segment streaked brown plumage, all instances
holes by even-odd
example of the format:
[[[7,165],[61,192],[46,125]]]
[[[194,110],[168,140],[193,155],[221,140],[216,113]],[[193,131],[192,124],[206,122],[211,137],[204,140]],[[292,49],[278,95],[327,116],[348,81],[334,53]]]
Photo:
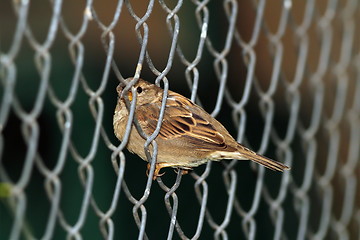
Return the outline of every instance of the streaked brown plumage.
[[[290,169],[288,166],[258,154],[235,141],[222,124],[197,105],[187,98],[181,95],[169,90],[166,105],[164,117],[161,127],[160,132],[156,138],[158,146],[158,151],[156,167],[154,175],[154,179],[159,175],[160,168],[171,167],[185,169],[191,169],[205,163],[210,160],[217,161],[225,159],[251,160],[273,170],[280,171]],[[137,91],[137,98],[135,115],[142,129],[147,135],[151,135],[156,128],[162,101],[163,89],[140,78],[134,86]],[[113,120],[114,131],[117,138],[122,141],[125,133],[126,124],[128,119],[128,113],[122,93],[123,87],[119,84],[117,91],[119,96]],[[145,140],[138,133],[133,125],[127,147],[129,151],[136,154],[146,161],[144,146]],[[132,100],[131,93],[128,93],[129,99]],[[126,80],[128,83],[132,78]]]

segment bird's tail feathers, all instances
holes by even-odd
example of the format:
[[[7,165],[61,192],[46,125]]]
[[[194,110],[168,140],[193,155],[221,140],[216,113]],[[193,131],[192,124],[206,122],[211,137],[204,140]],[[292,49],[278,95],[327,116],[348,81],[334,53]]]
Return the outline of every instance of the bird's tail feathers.
[[[248,152],[250,153],[240,153],[238,152],[236,156],[234,156],[235,159],[244,160],[250,160],[255,162],[263,166],[272,170],[277,171],[283,172],[284,170],[288,170],[291,168],[284,164],[266,157],[251,151]]]
[[[261,155],[257,154],[255,155],[247,155],[248,159],[257,163],[265,167],[275,171],[279,171],[283,172],[284,170],[288,170],[291,168],[286,165],[277,161],[271,159]]]
[[[227,152],[222,152],[218,151],[211,154],[209,158],[209,159],[214,160],[229,159],[246,160],[250,160],[255,162],[263,166],[272,170],[277,171],[283,172],[284,170],[288,170],[291,168],[284,164],[271,159],[256,153],[244,147],[242,147],[239,151]]]

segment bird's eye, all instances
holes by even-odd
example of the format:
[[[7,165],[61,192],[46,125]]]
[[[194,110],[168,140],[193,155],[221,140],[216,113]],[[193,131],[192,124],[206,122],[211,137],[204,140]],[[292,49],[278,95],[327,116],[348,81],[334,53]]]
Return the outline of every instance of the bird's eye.
[[[140,93],[144,90],[140,87],[137,87],[137,93],[141,94]]]

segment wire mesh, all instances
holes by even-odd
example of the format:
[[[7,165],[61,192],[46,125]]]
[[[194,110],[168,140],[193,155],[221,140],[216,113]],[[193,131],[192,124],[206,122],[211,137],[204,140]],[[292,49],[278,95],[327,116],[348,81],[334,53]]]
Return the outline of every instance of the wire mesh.
[[[273,2],[263,0],[243,1],[151,1],[145,2],[125,1],[79,2],[14,0],[0,2],[0,200],[0,239],[136,239],[360,239],[360,93],[359,4],[357,0],[299,1],[286,0]],[[169,89],[176,90],[202,106],[225,125],[237,140],[260,153],[289,165],[293,168],[281,174],[245,162],[227,161],[206,164],[183,176],[168,169],[164,176],[152,182],[153,160],[149,176],[145,175],[146,163],[126,151],[126,138],[121,143],[113,136],[112,117],[116,102],[116,85],[129,76],[140,77],[164,87],[165,95]],[[157,150],[155,139],[161,127],[159,123],[153,135],[147,137],[147,146],[154,144],[154,154]],[[134,113],[135,105],[131,104],[130,114]]]

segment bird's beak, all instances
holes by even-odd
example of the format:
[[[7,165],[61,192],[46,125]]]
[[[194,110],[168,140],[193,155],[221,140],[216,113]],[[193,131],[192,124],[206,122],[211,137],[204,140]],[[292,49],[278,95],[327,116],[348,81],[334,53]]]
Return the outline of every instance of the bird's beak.
[[[129,101],[131,102],[133,98],[133,96],[131,90],[127,92]],[[124,99],[124,95],[122,95],[126,93],[122,92],[121,97],[123,99]]]
[[[128,91],[128,97],[129,101],[132,101],[132,92],[130,91]]]
[[[117,87],[117,89],[116,89],[118,94],[121,99],[125,98],[123,97],[124,91],[123,93],[124,86],[121,84],[120,83]],[[128,97],[129,101],[132,101],[133,98],[131,90],[129,91],[128,92]]]

